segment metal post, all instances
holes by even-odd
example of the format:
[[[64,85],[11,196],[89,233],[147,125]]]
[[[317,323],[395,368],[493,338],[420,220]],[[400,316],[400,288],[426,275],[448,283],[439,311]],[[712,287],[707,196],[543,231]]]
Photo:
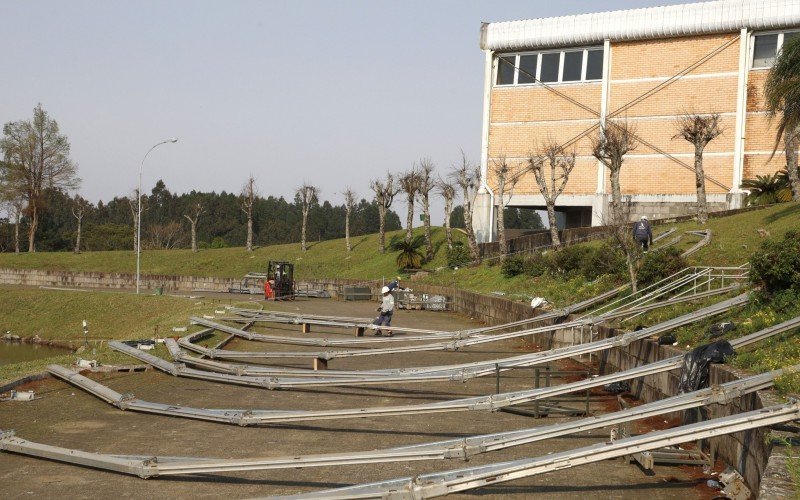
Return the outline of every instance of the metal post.
[[[495,366],[496,383],[496,387],[495,394],[499,394],[500,392],[500,369],[499,364],[496,363]]]
[[[138,197],[137,222],[137,233],[136,264],[136,294],[139,294],[140,290],[140,264],[141,242],[141,214],[142,208],[141,204],[142,192],[142,172],[144,163],[149,154],[157,147],[166,143],[173,143],[177,142],[178,138],[173,138],[158,143],[151,147],[144,156],[139,169],[138,189],[137,193]]]

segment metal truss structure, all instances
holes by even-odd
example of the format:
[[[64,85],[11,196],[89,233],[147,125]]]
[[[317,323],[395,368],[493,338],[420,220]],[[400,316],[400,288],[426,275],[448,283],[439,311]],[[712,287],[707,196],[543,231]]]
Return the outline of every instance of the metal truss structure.
[[[524,459],[398,479],[292,496],[282,498],[305,499],[324,499],[328,500],[374,498],[398,500],[414,500],[436,497],[556,471],[697,440],[704,439],[797,420],[800,416],[800,401],[673,428],[606,442],[566,451],[553,453],[542,457]]]
[[[370,417],[466,411],[496,411],[515,406],[582,391],[615,382],[630,380],[679,368],[683,361],[683,356],[675,356],[655,363],[647,364],[636,368],[556,386],[530,389],[447,401],[412,405],[331,410],[287,410],[227,409],[205,409],[150,402],[137,399],[131,394],[120,394],[105,386],[57,365],[48,366],[49,373],[63,379],[121,409],[149,413],[161,414],[184,418],[221,422],[240,426]],[[800,327],[800,316],[731,341],[733,348],[739,349]]]
[[[537,428],[533,428],[378,450],[310,455],[299,455],[253,459],[169,458],[153,456],[144,457],[94,454],[33,443],[17,438],[11,433],[0,433],[0,450],[35,456],[146,477],[191,474],[329,466],[407,461],[456,459],[468,460],[472,456],[572,434],[594,430],[667,413],[713,404],[722,404],[752,392],[770,387],[783,370],[776,370],[666,399],[637,407],[603,415]],[[105,399],[120,395],[85,378],[79,385]],[[75,383],[75,379],[64,368],[49,367],[50,371]]]
[[[259,366],[241,365],[226,367],[229,373],[218,373],[186,367],[184,364],[171,363],[116,341],[109,342],[109,347],[129,355],[173,375],[275,389],[286,389],[315,386],[372,385],[395,383],[420,383],[432,381],[464,381],[472,378],[490,375],[509,369],[543,364],[557,360],[601,351],[621,346],[689,324],[704,318],[719,314],[748,302],[749,298],[746,293],[735,297],[641,330],[610,338],[562,348],[510,357],[461,364],[379,370],[367,370],[350,372],[327,370],[320,372],[310,371],[307,377],[297,377],[297,369],[282,369]],[[211,361],[180,354],[182,362],[208,366]],[[168,339],[167,343],[172,353],[178,354],[179,348]],[[502,333],[495,336],[506,338]],[[221,369],[226,365],[219,363]],[[234,375],[237,371],[243,375]],[[253,375],[259,371],[262,375]]]

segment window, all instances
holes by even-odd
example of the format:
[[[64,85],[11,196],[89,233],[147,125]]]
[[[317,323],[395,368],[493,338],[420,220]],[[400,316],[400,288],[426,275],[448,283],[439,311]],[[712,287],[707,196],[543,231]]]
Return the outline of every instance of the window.
[[[776,58],[784,44],[799,34],[800,32],[788,32],[782,33],[759,34],[754,36],[753,51],[752,68],[756,69],[761,68],[770,68],[774,63]]]
[[[558,82],[559,78],[559,68],[561,53],[549,53],[541,55],[542,60],[540,80],[547,83]]]
[[[753,51],[753,67],[756,68],[770,67],[774,62],[777,53],[778,45],[778,34],[772,34],[770,35],[764,35],[756,36]]]
[[[586,80],[598,80],[602,79],[603,65],[603,50],[589,50],[588,53],[586,69]]]
[[[603,48],[594,48],[538,53],[506,54],[498,57],[495,80],[496,85],[527,85],[539,82],[551,84],[601,80],[603,65]]]
[[[579,52],[564,52],[564,61],[562,81],[566,82],[573,81],[578,81],[582,80],[583,58],[584,54],[582,50]]]
[[[506,56],[498,58],[497,77],[496,85],[510,85],[514,84],[515,64],[516,56]]]
[[[521,55],[520,57],[518,81],[519,84],[524,84],[535,83],[537,72],[537,61],[538,57],[535,53],[534,55]]]

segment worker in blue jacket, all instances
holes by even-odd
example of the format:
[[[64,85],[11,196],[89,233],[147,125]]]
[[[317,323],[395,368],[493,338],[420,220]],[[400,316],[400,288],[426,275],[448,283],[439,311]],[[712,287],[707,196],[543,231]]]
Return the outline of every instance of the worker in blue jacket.
[[[633,232],[633,236],[636,242],[640,244],[642,249],[646,252],[648,251],[649,247],[652,243],[652,229],[647,217],[643,215],[640,220],[634,224]]]

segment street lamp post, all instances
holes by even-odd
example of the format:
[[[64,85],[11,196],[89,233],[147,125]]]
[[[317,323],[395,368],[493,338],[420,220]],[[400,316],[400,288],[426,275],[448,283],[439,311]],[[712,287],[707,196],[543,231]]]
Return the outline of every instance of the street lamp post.
[[[140,290],[140,264],[141,242],[141,217],[142,205],[141,201],[142,195],[141,191],[142,187],[142,172],[144,163],[150,153],[157,147],[163,144],[170,143],[175,143],[179,140],[176,138],[171,138],[153,145],[144,156],[140,165],[139,176],[138,189],[137,193],[138,197],[137,226],[137,243],[136,278],[136,293],[139,294]]]

